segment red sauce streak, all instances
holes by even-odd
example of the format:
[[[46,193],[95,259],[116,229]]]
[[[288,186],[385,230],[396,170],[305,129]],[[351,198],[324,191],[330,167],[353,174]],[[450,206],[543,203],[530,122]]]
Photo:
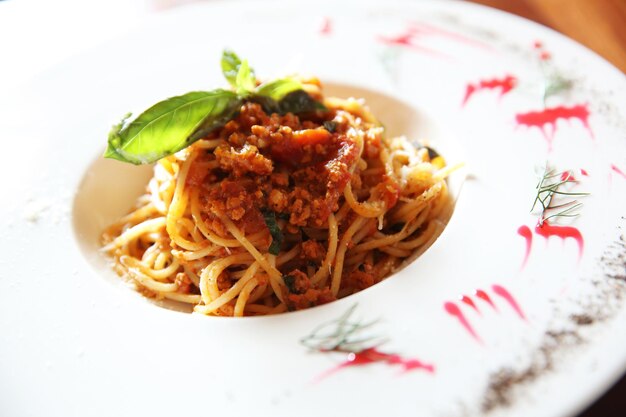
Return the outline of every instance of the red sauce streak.
[[[373,347],[356,353],[349,353],[347,359],[316,378],[316,382],[338,371],[349,367],[360,366],[376,363],[382,363],[390,366],[397,365],[401,366],[403,372],[407,372],[415,370],[423,370],[431,374],[435,372],[435,367],[431,364],[425,363],[417,359],[400,357],[400,355],[382,352]]]
[[[444,29],[424,23],[412,23],[405,31],[399,35],[392,37],[379,36],[378,40],[388,45],[397,45],[411,48],[411,49],[441,58],[449,58],[448,56],[440,52],[427,47],[419,43],[420,39],[427,37],[436,37],[447,38],[452,40],[488,50],[493,49],[488,45],[454,32],[448,31]]]
[[[561,175],[560,179],[563,181],[575,182],[578,181],[574,175],[573,170],[568,170],[570,171],[564,171]],[[581,168],[579,171],[582,176],[588,176],[588,174],[586,170]]]
[[[570,107],[560,106],[549,108],[539,111],[533,111],[525,113],[520,113],[516,115],[516,121],[518,126],[537,127],[541,130],[548,144],[549,151],[552,149],[552,142],[557,126],[556,124],[558,119],[576,119],[580,120],[593,139],[594,136],[589,124],[588,120],[590,113],[586,104],[582,105],[574,105]],[[550,132],[547,131],[550,126]]]
[[[492,288],[493,292],[501,297],[508,302],[510,306],[514,309],[518,316],[523,320],[527,320],[525,315],[520,306],[516,300],[508,290],[503,287],[499,285],[493,285]]]
[[[419,23],[415,22],[411,24],[413,29],[414,30],[421,33],[426,34],[436,35],[470,45],[476,47],[488,50],[493,50],[493,48],[487,44],[451,31],[425,23]]]
[[[416,34],[410,29],[408,31],[402,34],[392,37],[379,36],[378,40],[387,45],[394,46],[401,46],[406,47],[418,52],[424,53],[431,56],[439,58],[449,59],[450,58],[446,55],[433,49],[418,44],[415,38]]]
[[[615,172],[621,176],[626,179],[626,173],[625,173],[621,170],[614,164],[611,164],[611,170]]]
[[[462,312],[457,305],[451,302],[444,303],[444,308],[448,314],[452,315],[458,319],[460,323],[465,329],[474,339],[480,343],[482,343],[482,341],[478,335],[471,326]]]
[[[534,49],[538,50],[539,54],[539,59],[542,61],[546,61],[550,60],[553,56],[549,52],[544,49],[544,46],[541,41],[535,41],[533,44]]]
[[[563,240],[570,238],[576,240],[579,250],[578,257],[581,258],[583,253],[583,249],[584,243],[582,235],[578,229],[574,227],[568,226],[562,226],[552,225],[547,222],[549,221],[544,221],[542,225],[537,224],[535,228],[535,233],[542,236],[547,239],[552,236],[556,236],[561,238]]]
[[[473,308],[476,312],[480,313],[479,309],[478,308],[474,302],[469,296],[463,295],[460,297],[460,301],[468,305]]]
[[[466,92],[461,106],[465,106],[473,94],[478,91],[488,89],[499,89],[500,91],[499,97],[501,97],[509,92],[516,86],[517,82],[517,78],[511,75],[507,75],[501,79],[497,78],[482,80],[479,81],[478,84],[468,84],[466,88]]]
[[[324,17],[321,28],[320,27],[319,33],[322,35],[330,35],[332,32],[332,23],[330,18],[326,17]]]
[[[498,311],[497,307],[496,306],[491,299],[487,293],[482,290],[478,289],[476,290],[475,291],[475,296],[485,301],[496,311]]]
[[[523,269],[527,262],[531,251],[532,243],[532,232],[528,226],[524,225],[518,228],[517,233],[525,239],[526,243],[525,255],[522,264],[521,268]]]

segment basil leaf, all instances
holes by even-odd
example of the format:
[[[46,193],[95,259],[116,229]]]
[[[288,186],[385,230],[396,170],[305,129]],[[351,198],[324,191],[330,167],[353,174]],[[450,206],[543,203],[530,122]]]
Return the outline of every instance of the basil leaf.
[[[290,112],[295,114],[310,113],[317,111],[327,111],[328,109],[321,103],[316,101],[307,93],[303,90],[296,90],[286,95],[282,100],[278,101],[266,96],[258,95],[253,95],[248,99],[259,104],[267,114],[276,113],[283,115]]]
[[[290,77],[286,78],[278,79],[264,83],[257,87],[255,93],[262,96],[268,97],[276,101],[280,101],[288,94],[297,90],[302,90],[302,83]]]
[[[223,74],[233,88],[238,88],[237,78],[240,71],[240,67],[242,66],[242,62],[238,56],[233,51],[225,49],[222,54],[221,65]],[[254,72],[251,68],[247,67],[253,79],[256,79]],[[250,89],[254,88],[254,84]]]
[[[154,162],[161,158],[172,154],[184,148],[232,119],[243,101],[233,92],[218,89],[206,92],[191,92],[184,95],[170,98],[156,104],[145,111],[130,123],[126,123],[128,115],[117,125],[113,127],[108,138],[108,147],[105,153],[105,157],[135,164],[144,164]]]
[[[249,100],[260,105],[264,111],[266,113],[269,115],[273,113],[280,113],[280,110],[278,102],[274,100],[269,97],[258,95],[253,95],[247,98]]]
[[[231,85],[231,86],[236,87],[236,78],[239,71],[239,67],[241,66],[241,61],[237,55],[233,51],[225,49],[222,54],[221,65],[222,71],[224,76]]]
[[[254,100],[261,104],[266,112],[285,114],[290,112],[295,114],[313,112],[319,110],[328,110],[325,106],[319,102],[315,101],[309,94],[304,91],[301,83],[295,79],[288,77],[267,82],[256,88]]]
[[[265,222],[269,230],[272,237],[272,242],[269,248],[268,252],[273,255],[278,255],[283,240],[283,236],[282,232],[278,226],[276,219],[275,212],[268,210],[262,210]]]
[[[117,153],[116,148],[110,144],[117,143],[117,137],[118,133],[122,130],[127,121],[133,114],[129,112],[130,113],[125,114],[119,123],[113,126],[109,132],[108,137],[108,146],[105,152],[104,157],[124,161],[123,157]]]
[[[249,66],[247,60],[244,60],[241,64],[238,71],[235,82],[236,84],[236,91],[238,95],[245,97],[249,95],[252,92],[256,85],[256,79]]]
[[[328,109],[321,103],[315,100],[307,93],[303,90],[296,90],[286,95],[283,99],[279,101],[279,110],[282,115],[290,112],[296,114],[314,112],[318,110],[327,111]]]

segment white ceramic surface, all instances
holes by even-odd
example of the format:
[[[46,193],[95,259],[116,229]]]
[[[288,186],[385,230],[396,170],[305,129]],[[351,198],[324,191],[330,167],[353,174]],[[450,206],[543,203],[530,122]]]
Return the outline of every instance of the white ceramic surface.
[[[70,416],[149,415],[243,415],[482,416],[573,416],[603,392],[626,368],[626,335],[624,218],[626,173],[626,83],[623,74],[592,53],[548,29],[493,10],[457,2],[317,2],[306,5],[262,1],[197,4],[157,15],[132,34],[73,59],[0,98],[0,134],[6,157],[0,167],[3,194],[0,217],[0,414],[9,416],[48,415]],[[194,316],[157,307],[120,282],[98,254],[95,240],[99,227],[130,206],[146,178],[147,170],[99,162],[109,127],[129,110],[140,109],[171,95],[223,85],[218,63],[222,48],[229,47],[248,58],[259,74],[268,77],[294,71],[318,75],[332,89],[372,95],[372,106],[390,130],[401,128],[416,139],[428,139],[451,163],[464,161],[469,176],[461,191],[453,217],[439,239],[424,255],[392,278],[354,296],[319,308],[272,317],[235,319]],[[380,319],[374,331],[389,341],[378,349],[434,365],[434,374],[417,368],[403,373],[401,364],[379,363],[343,368],[324,378],[317,378],[347,358],[343,354],[310,352],[299,342],[317,326],[336,318],[357,302],[355,315],[365,320]],[[578,181],[567,186],[586,193],[578,216],[562,223],[578,229],[585,243],[580,257],[575,239],[544,238],[533,231],[538,215],[529,212],[535,194],[536,170],[548,162],[558,170],[572,170]],[[551,151],[540,127],[528,126],[529,114],[547,109],[557,116]],[[542,85],[557,74],[567,81],[560,92],[543,101]],[[443,306],[454,302],[477,335],[475,339]],[[517,299],[525,320],[496,291],[493,284],[505,288]],[[532,249],[524,268],[525,241],[517,230],[526,225],[533,235]],[[503,80],[508,74],[518,82],[503,95],[493,82],[479,80]],[[378,92],[410,106],[399,112],[376,96]],[[497,308],[472,294],[475,289],[485,290]],[[479,89],[461,106],[469,83]],[[470,295],[480,313],[458,299]]]

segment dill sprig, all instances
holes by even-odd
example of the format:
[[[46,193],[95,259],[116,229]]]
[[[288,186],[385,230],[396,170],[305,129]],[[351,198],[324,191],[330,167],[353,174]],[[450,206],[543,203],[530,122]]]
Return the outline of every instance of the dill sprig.
[[[376,336],[362,335],[363,331],[369,329],[379,321],[362,322],[357,320],[354,321],[350,319],[358,304],[354,304],[342,315],[338,318],[317,327],[307,336],[301,340],[301,343],[310,349],[321,352],[335,352],[356,353],[382,345],[386,340]]]
[[[545,109],[547,106],[547,101],[549,97],[559,95],[564,92],[570,91],[574,86],[574,82],[572,79],[566,78],[557,70],[551,60],[551,55],[543,49],[538,56],[540,69],[543,76],[542,101]]]
[[[547,101],[549,97],[560,94],[563,92],[571,90],[573,87],[574,83],[572,80],[565,78],[559,74],[555,73],[546,75],[544,70],[544,80],[543,85],[542,100],[545,108],[547,105]]]
[[[582,203],[575,199],[570,198],[589,195],[589,193],[564,191],[560,188],[566,184],[571,183],[576,181],[570,171],[557,172],[546,164],[543,174],[536,187],[537,193],[531,209],[532,213],[538,205],[541,206],[541,210],[539,220],[539,226],[542,226],[544,222],[552,218],[561,217],[574,217],[578,216],[577,210],[582,207]]]

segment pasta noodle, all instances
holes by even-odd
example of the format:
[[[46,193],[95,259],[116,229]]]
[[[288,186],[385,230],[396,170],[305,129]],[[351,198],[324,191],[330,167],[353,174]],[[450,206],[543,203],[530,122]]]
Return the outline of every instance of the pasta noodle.
[[[330,98],[323,101],[327,109],[297,116],[265,113],[261,105],[251,101],[245,102],[234,119],[185,149],[158,161],[144,196],[140,197],[134,210],[103,232],[103,249],[115,259],[115,269],[134,281],[142,292],[148,296],[187,304],[198,314],[226,316],[264,315],[306,308],[344,297],[376,284],[432,243],[441,231],[449,213],[450,201],[445,178],[453,170],[433,150],[411,142],[404,137],[386,138],[383,129],[361,100]],[[321,99],[321,85],[314,81],[307,86]]]

